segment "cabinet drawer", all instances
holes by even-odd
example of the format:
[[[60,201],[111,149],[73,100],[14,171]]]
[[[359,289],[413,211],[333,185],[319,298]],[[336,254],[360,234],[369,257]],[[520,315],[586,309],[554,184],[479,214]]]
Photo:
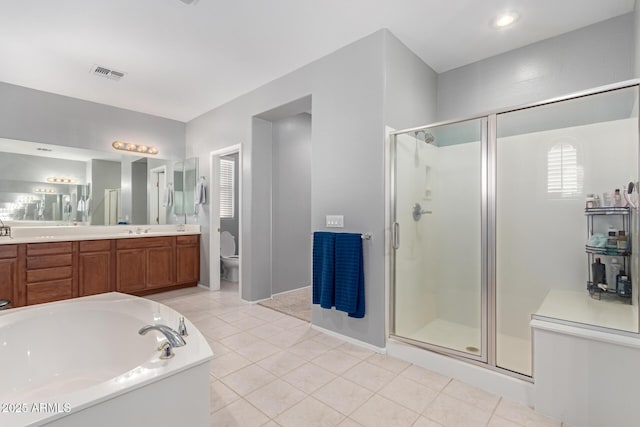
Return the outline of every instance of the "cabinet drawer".
[[[111,240],[96,240],[94,241],[83,241],[79,242],[79,248],[80,252],[92,252],[109,251],[111,248]]]
[[[0,259],[5,258],[16,258],[17,256],[17,245],[0,245]]]
[[[117,242],[117,249],[131,249],[150,248],[157,247],[172,246],[174,238],[170,236],[165,237],[147,237],[135,238],[119,239]]]
[[[198,235],[188,235],[186,236],[177,236],[177,244],[180,245],[196,245],[198,242]]]
[[[72,242],[52,242],[50,243],[43,243],[27,244],[27,256],[36,256],[56,254],[72,253]]]
[[[64,267],[48,268],[44,269],[34,270],[27,271],[27,283],[31,283],[63,279],[72,278],[72,266],[66,266]]]
[[[68,266],[72,265],[72,254],[65,254],[61,255],[49,255],[37,257],[27,257],[27,269],[30,270],[57,267]]]
[[[49,302],[71,298],[72,296],[72,279],[62,280],[38,283],[27,284],[27,305]]]

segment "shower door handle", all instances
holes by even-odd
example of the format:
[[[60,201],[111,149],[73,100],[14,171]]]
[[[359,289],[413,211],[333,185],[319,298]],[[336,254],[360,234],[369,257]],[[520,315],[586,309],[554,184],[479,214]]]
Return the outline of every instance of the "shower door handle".
[[[397,250],[399,248],[400,242],[399,227],[399,223],[395,222],[393,224],[393,240],[392,238],[393,244],[393,248]]]

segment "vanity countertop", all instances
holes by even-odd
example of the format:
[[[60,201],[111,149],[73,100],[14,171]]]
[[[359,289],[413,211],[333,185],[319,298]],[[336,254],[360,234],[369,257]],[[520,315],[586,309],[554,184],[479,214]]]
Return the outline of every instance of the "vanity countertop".
[[[179,227],[178,225],[143,225],[139,226],[133,225],[101,226],[56,226],[34,227],[12,227],[12,237],[0,237],[0,245],[69,241],[138,238],[189,235],[200,235],[200,226],[191,224]]]

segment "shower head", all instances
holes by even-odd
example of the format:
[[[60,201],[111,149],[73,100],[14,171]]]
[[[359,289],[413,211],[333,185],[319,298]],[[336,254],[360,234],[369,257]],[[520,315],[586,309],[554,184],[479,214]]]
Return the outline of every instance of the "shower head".
[[[428,144],[433,143],[435,140],[434,136],[430,133],[427,132],[423,130],[419,130],[414,133],[414,134],[416,138],[421,140]],[[422,134],[422,136],[419,135]]]

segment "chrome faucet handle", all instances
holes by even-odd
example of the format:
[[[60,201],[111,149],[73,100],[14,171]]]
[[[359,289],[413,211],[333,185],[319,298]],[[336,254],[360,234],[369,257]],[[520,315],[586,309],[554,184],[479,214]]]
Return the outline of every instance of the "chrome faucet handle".
[[[139,331],[139,335],[144,335],[151,330],[155,330],[163,334],[167,340],[169,344],[173,347],[181,347],[187,344],[186,342],[178,332],[171,328],[165,325],[159,324],[154,325],[147,325],[143,327]]]
[[[0,299],[0,310],[6,309],[10,308],[11,304],[11,301],[9,300]]]
[[[185,322],[184,316],[182,316],[179,321],[178,332],[181,336],[185,337],[189,335],[186,327]]]
[[[173,346],[168,342],[165,342],[157,348],[159,352],[160,350],[161,354],[158,358],[165,360],[173,358],[175,354],[173,350]]]

